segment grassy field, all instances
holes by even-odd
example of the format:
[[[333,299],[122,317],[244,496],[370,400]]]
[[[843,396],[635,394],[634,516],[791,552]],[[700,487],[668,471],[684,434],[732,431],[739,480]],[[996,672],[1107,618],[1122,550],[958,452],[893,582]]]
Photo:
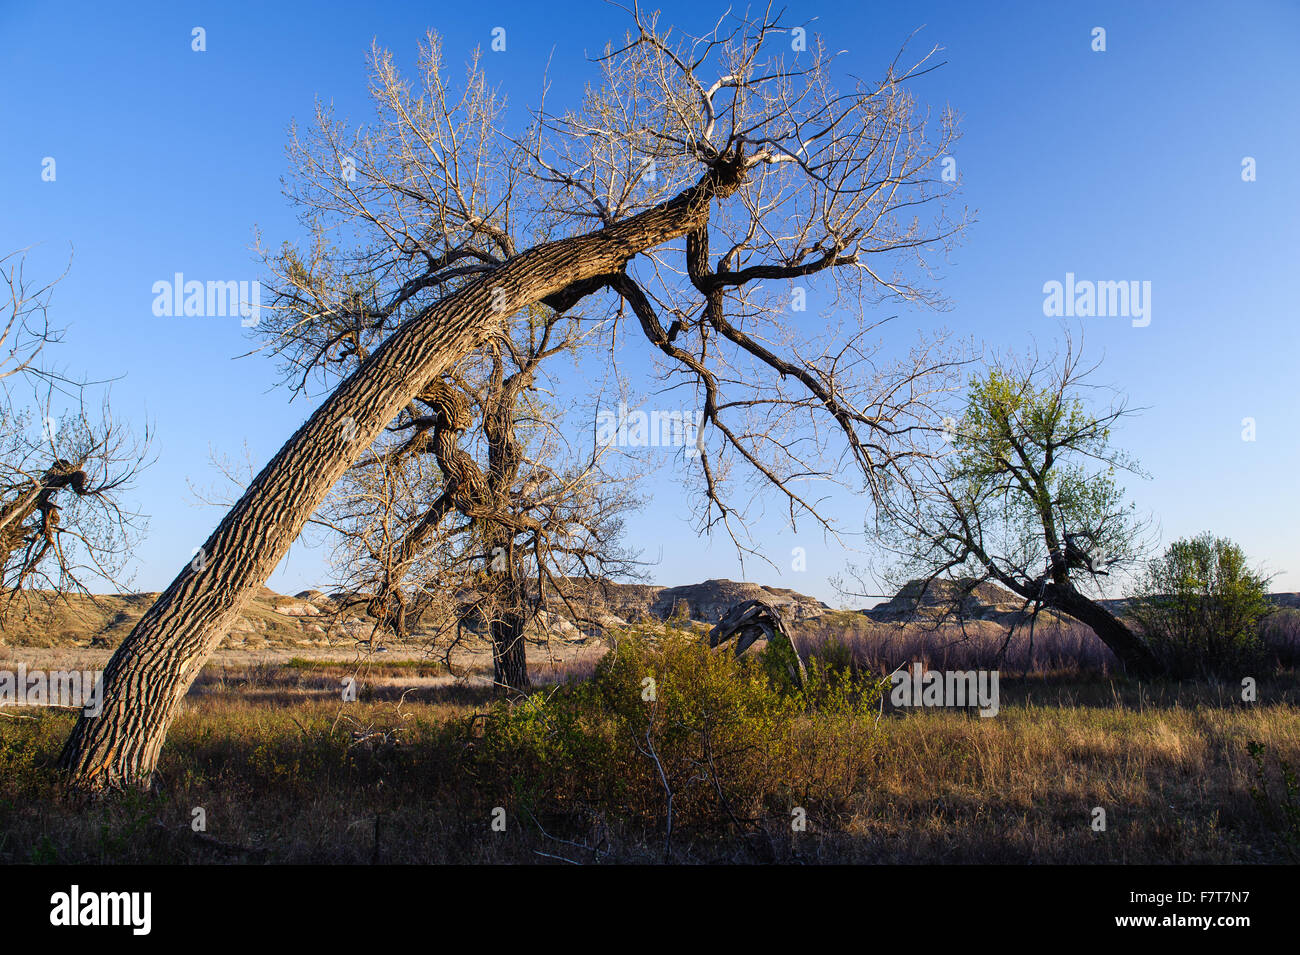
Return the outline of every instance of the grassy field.
[[[64,793],[50,765],[73,721],[67,712],[7,709],[0,720],[0,863],[258,862],[325,863],[771,861],[910,863],[1275,863],[1296,861],[1300,842],[1300,796],[1287,767],[1300,767],[1300,681],[1292,670],[1260,682],[1258,703],[1239,703],[1239,688],[1225,684],[1140,684],[1096,674],[1004,676],[998,717],[941,709],[895,711],[865,690],[870,680],[830,685],[815,704],[770,693],[750,665],[687,648],[674,660],[629,656],[595,675],[556,673],[561,682],[512,707],[427,665],[400,662],[365,668],[317,660],[247,667],[208,667],[173,727],[154,790],[87,801]],[[639,695],[641,671],[660,679],[659,703],[647,707]],[[350,674],[362,684],[358,702],[342,703],[338,686]],[[1105,810],[1105,831],[1093,829],[1096,808]]]

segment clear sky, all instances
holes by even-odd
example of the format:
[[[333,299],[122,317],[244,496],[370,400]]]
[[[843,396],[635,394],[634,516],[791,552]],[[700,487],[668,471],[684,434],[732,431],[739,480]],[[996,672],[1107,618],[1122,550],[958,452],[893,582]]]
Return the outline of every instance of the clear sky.
[[[997,350],[1056,341],[1061,328],[1043,313],[1043,283],[1066,278],[1150,281],[1151,324],[1139,328],[1123,317],[1081,320],[1088,353],[1105,359],[1102,376],[1148,410],[1119,434],[1153,477],[1129,483],[1133,499],[1158,520],[1165,540],[1208,529],[1232,537],[1278,575],[1275,590],[1300,590],[1300,413],[1296,284],[1300,277],[1300,122],[1300,4],[1290,0],[1231,3],[1078,3],[862,2],[790,3],[788,12],[847,53],[840,68],[873,78],[912,31],[924,26],[917,43],[942,45],[946,64],[913,86],[923,100],[961,112],[963,136],[955,151],[965,202],[979,217],[944,269],[941,288],[953,305],[947,313],[902,311],[909,325],[975,335]],[[519,109],[538,103],[542,73],[549,69],[551,107],[573,98],[597,74],[587,58],[626,29],[626,14],[600,2],[386,3],[0,3],[0,251],[33,245],[32,274],[52,276],[74,251],[71,272],[55,293],[54,318],[71,332],[57,354],[61,367],[96,377],[123,376],[112,387],[115,414],[155,425],[158,460],[140,479],[136,499],[152,527],[137,555],[135,589],[161,590],[221,517],[194,502],[188,483],[213,484],[208,450],[266,461],[312,409],[275,388],[271,362],[242,355],[250,344],[237,319],[158,318],[152,313],[152,284],[180,272],[193,278],[259,279],[253,229],[271,245],[303,235],[280,191],[287,124],[310,119],[315,97],[334,101],[338,113],[366,121],[365,56],[374,37],[409,65],[427,28],[441,32],[452,64],[506,28],[506,52],[485,54],[489,72]],[[653,502],[629,523],[658,583],[677,584],[724,576],[787,586],[836,602],[827,580],[847,559],[839,545],[781,530],[779,501],[754,529],[778,567],[738,562],[727,539],[699,540],[670,468],[646,486]],[[323,554],[299,544],[269,582],[289,593],[324,582]],[[663,1],[664,20],[696,33],[708,30],[726,5]],[[833,508],[850,528],[861,528],[861,502],[837,497]],[[807,548],[807,571],[788,569],[793,546]],[[206,52],[191,50],[192,28],[206,30]],[[1106,51],[1092,50],[1094,27],[1106,29]],[[1255,159],[1256,181],[1242,181],[1243,158]],[[1242,441],[1242,419],[1255,419],[1256,440]],[[55,181],[41,178],[46,156],[55,159]]]

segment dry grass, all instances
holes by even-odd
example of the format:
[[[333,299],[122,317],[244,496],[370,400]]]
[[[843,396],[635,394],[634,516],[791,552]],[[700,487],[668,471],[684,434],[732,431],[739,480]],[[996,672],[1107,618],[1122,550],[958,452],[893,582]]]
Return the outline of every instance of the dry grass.
[[[490,699],[487,690],[401,665],[370,671],[361,703],[342,705],[337,688],[343,666],[282,667],[206,672],[171,733],[155,793],[119,795],[88,803],[65,796],[48,767],[71,723],[67,713],[12,711],[35,719],[0,719],[0,862],[400,862],[655,861],[662,857],[663,830],[627,814],[626,804],[572,805],[536,820],[528,814],[527,779],[496,779],[474,759]],[[752,832],[767,834],[760,854],[721,811],[677,831],[673,859],[680,861],[806,860],[846,862],[1229,863],[1289,861],[1294,857],[1281,816],[1263,811],[1250,792],[1258,780],[1246,747],[1251,740],[1265,743],[1275,806],[1281,802],[1276,759],[1300,767],[1300,681],[1291,674],[1261,683],[1259,705],[1237,704],[1231,687],[1203,684],[1139,685],[1107,680],[1003,679],[1001,713],[991,720],[938,709],[887,714],[861,729],[878,733],[881,757],[863,765],[843,765],[833,739],[802,753],[806,770],[839,794],[808,801],[808,832],[791,833],[782,779],[771,779],[769,807]],[[206,811],[207,833],[196,836],[189,826],[196,806]],[[507,831],[491,830],[492,810],[506,808]],[[626,775],[629,768],[592,763],[587,772]],[[1091,829],[1093,807],[1106,809],[1107,831]]]

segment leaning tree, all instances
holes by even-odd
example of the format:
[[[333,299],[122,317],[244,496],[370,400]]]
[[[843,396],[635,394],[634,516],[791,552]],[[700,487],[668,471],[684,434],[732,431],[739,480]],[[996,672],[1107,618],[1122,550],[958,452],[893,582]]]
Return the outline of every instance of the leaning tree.
[[[309,229],[309,240],[283,252],[275,311],[290,355],[299,322],[331,322],[338,332],[322,354],[316,333],[301,338],[303,380],[352,350],[365,353],[251,483],[203,546],[138,623],[105,669],[103,716],[79,720],[60,758],[76,785],[89,788],[148,781],[181,698],[250,595],[265,580],[339,477],[412,402],[462,358],[535,304],[563,313],[590,295],[636,327],[658,355],[656,371],[699,401],[706,431],[695,459],[703,489],[703,528],[743,518],[726,494],[729,475],[741,470],[780,489],[794,515],[819,517],[804,480],[853,474],[874,493],[905,474],[933,417],[933,342],[891,362],[870,343],[867,310],[887,297],[932,302],[925,252],[946,246],[963,224],[941,200],[956,187],[937,174],[954,136],[955,119],[947,109],[935,122],[914,100],[907,83],[933,67],[930,54],[908,67],[896,60],[872,83],[844,75],[819,41],[769,15],[726,17],[701,38],[681,34],[634,9],[626,42],[597,59],[601,77],[568,112],[539,109],[524,133],[508,135],[498,98],[475,60],[458,88],[446,76],[437,38],[428,38],[414,83],[400,78],[390,55],[377,53],[371,87],[378,115],[358,131],[322,110],[313,130],[292,144]],[[840,326],[791,314],[792,282],[835,307]]]
[[[1107,580],[1136,561],[1147,545],[1146,525],[1115,480],[1118,472],[1142,474],[1135,460],[1113,445],[1112,428],[1133,411],[1114,393],[1108,403],[1097,403],[1099,387],[1089,380],[1098,365],[1086,366],[1068,335],[1061,355],[1046,361],[1033,352],[1022,359],[995,360],[984,374],[972,376],[963,411],[945,420],[948,451],[916,467],[910,484],[896,488],[886,506],[877,510],[878,536],[898,558],[889,575],[892,584],[919,580],[918,602],[937,580],[958,579],[953,595],[959,600],[987,581],[1002,585],[1024,601],[1022,609],[1033,621],[1044,608],[1064,614],[1090,627],[1130,672],[1146,676],[1158,668],[1148,644],[1098,601]]]

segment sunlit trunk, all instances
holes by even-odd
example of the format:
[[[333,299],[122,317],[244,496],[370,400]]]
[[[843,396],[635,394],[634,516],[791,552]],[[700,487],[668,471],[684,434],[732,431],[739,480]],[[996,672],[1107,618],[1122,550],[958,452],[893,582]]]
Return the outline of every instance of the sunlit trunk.
[[[706,221],[710,196],[728,191],[709,177],[674,199],[600,231],[535,247],[407,321],[324,402],[263,469],[192,560],[150,608],[114,654],[105,671],[102,716],[80,717],[59,759],[75,786],[87,789],[146,784],[152,777],[168,730],[191,683],[254,592],[265,582],[332,486],[381,431],[422,388],[476,346],[511,313],[623,268],[630,257],[682,236]]]

